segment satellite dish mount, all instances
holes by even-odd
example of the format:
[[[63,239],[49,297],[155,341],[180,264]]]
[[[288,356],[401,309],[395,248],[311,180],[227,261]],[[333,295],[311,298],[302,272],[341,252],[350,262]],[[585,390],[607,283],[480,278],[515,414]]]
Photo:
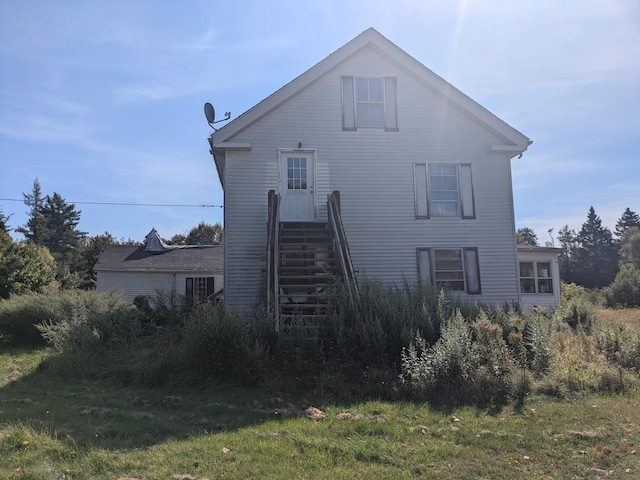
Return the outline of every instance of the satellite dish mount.
[[[216,123],[229,120],[231,116],[231,112],[225,112],[225,118],[215,121],[215,112],[214,108],[211,103],[207,102],[204,106],[204,110],[207,121],[210,127],[215,131],[218,131],[212,124]]]

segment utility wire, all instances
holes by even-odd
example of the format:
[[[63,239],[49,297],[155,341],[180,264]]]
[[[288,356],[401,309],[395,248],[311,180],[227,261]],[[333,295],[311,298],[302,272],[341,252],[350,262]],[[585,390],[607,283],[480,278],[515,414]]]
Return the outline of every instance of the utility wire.
[[[69,201],[65,200],[65,203],[73,204],[96,205],[121,206],[140,206],[163,207],[191,207],[214,208],[223,208],[223,205],[205,204],[166,204],[144,203],[132,203],[110,202],[87,202],[89,201],[81,202],[83,201],[77,202]],[[24,202],[24,199],[16,199],[0,198],[0,201]]]

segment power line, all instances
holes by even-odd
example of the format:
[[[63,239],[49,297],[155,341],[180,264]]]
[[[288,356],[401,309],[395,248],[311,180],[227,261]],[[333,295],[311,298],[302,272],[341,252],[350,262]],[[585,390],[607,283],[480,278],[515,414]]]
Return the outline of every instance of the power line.
[[[72,204],[95,205],[122,206],[139,206],[162,207],[187,207],[194,208],[192,207],[209,208],[223,208],[223,205],[207,204],[167,204],[145,203],[134,203],[112,202],[102,202],[78,201],[80,202],[67,201],[65,200],[66,203]],[[18,199],[0,198],[0,201],[24,202],[24,199]]]

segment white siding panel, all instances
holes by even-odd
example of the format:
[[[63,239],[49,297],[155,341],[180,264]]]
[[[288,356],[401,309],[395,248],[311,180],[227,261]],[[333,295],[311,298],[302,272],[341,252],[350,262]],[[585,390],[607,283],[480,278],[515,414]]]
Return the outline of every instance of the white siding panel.
[[[142,295],[147,296],[152,303],[156,298],[163,297],[169,298],[174,291],[179,300],[185,296],[186,277],[214,277],[214,286],[215,292],[223,287],[224,276],[200,272],[196,273],[192,272],[187,273],[171,272],[130,272],[98,271],[97,276],[97,292],[102,293],[114,290],[122,293],[126,301],[132,302],[136,296]]]
[[[359,273],[387,282],[418,281],[417,248],[449,247],[478,247],[482,294],[468,297],[474,300],[496,303],[519,300],[510,168],[507,155],[490,153],[490,146],[504,141],[428,90],[423,83],[370,50],[365,49],[236,136],[232,141],[252,143],[251,152],[229,152],[225,166],[225,204],[226,304],[249,312],[264,299],[264,276],[266,245],[267,193],[269,189],[278,190],[278,148],[297,148],[300,142],[305,149],[316,149],[316,192],[318,220],[326,220],[326,193],[340,190],[343,217],[355,266]],[[414,164],[431,162],[471,165],[476,218],[417,218],[414,184]],[[396,107],[399,130],[395,132],[378,129],[342,130],[341,77],[350,75],[375,75],[397,77]],[[465,196],[469,185],[462,184]]]

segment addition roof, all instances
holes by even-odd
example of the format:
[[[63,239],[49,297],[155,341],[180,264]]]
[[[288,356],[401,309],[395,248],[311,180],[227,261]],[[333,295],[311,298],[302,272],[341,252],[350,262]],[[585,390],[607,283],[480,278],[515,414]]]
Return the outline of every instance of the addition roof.
[[[169,247],[161,251],[148,251],[143,247],[124,245],[111,245],[105,250],[94,267],[94,271],[167,272],[196,272],[223,273],[224,245],[211,246],[191,246]]]

